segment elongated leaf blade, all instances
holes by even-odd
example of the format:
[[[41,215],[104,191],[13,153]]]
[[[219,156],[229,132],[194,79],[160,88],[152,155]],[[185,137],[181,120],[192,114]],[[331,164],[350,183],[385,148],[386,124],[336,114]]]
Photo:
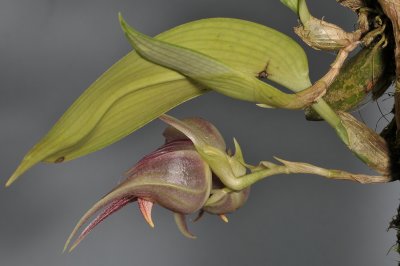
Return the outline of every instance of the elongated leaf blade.
[[[201,52],[144,35],[128,25],[120,14],[120,22],[123,29],[128,40],[138,53],[145,59],[155,63],[177,71],[203,85],[211,89],[228,96],[242,100],[261,103],[269,106],[288,109],[300,109],[312,104],[325,93],[325,89],[320,86],[310,87],[296,94],[288,94],[281,91],[270,85],[260,81],[259,79],[232,68],[219,60]]]
[[[189,80],[177,72],[146,61],[133,51],[116,63],[85,91],[64,114],[44,138],[30,150],[6,185],[10,185],[20,175],[40,161],[53,162],[59,162],[74,159],[105,147],[119,140],[179,104],[205,92],[205,88]],[[217,59],[232,68],[248,76],[258,76],[260,72],[264,71],[268,73],[267,78],[295,91],[302,90],[310,85],[307,59],[301,47],[289,37],[270,28],[254,23],[237,19],[219,18],[214,18],[195,21],[182,25],[160,34],[155,38],[183,46],[204,53]]]

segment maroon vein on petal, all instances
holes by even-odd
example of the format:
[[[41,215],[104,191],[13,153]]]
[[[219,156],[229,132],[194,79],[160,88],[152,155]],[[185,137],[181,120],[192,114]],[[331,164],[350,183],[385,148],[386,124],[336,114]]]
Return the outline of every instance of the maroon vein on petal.
[[[123,207],[132,202],[136,200],[136,198],[134,197],[123,197],[125,198],[118,199],[111,202],[98,216],[94,219],[90,223],[81,233],[72,245],[69,251],[70,253],[94,228],[112,214],[119,210]]]

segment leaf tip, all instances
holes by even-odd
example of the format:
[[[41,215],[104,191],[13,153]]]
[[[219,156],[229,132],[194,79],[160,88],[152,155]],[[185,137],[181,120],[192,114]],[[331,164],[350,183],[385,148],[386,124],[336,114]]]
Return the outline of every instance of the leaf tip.
[[[71,253],[77,246],[80,242],[81,241],[76,241],[70,248],[68,251],[68,253]]]
[[[122,15],[122,11],[121,13],[119,10],[118,15],[119,22],[122,28],[126,27],[126,23]]]
[[[29,167],[23,167],[26,165],[23,161],[14,172],[9,178],[6,183],[5,186],[7,188],[11,186]]]
[[[6,189],[7,188],[14,182],[16,178],[13,177],[15,176],[11,176],[7,181],[5,185]]]
[[[5,187],[9,187],[13,183],[23,174],[28,170],[39,162],[40,162],[43,157],[37,156],[33,156],[31,152],[29,152],[24,158],[17,168],[11,176],[7,181],[5,185]]]

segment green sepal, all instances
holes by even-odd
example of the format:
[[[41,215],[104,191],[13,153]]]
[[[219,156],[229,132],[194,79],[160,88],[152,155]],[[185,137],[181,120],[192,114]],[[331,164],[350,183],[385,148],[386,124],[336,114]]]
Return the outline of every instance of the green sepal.
[[[283,4],[289,8],[295,13],[299,16],[300,19],[303,24],[307,22],[310,19],[311,15],[309,12],[307,5],[305,0],[280,0],[282,4]]]
[[[184,214],[176,213],[174,213],[174,219],[177,226],[180,232],[186,237],[192,239],[196,239],[197,237],[191,233],[188,229],[186,221],[186,218]]]

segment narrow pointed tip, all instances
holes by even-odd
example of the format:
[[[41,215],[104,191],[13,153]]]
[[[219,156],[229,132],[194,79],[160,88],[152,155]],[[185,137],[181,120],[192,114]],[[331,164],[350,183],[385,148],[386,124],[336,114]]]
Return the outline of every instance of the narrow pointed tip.
[[[83,239],[79,239],[79,238],[75,241],[74,242],[70,247],[69,246],[69,245],[71,241],[71,236],[66,242],[63,249],[62,254],[68,253],[68,254],[72,252],[78,245],[81,241]],[[68,246],[69,248],[69,249],[68,250]]]
[[[68,251],[68,253],[71,253],[78,245],[81,241],[77,241],[73,243],[73,244]]]
[[[118,18],[120,23],[122,27],[125,27],[123,26],[127,24],[126,23],[123,17],[121,12],[118,12]]]
[[[186,237],[192,239],[196,239],[197,237],[191,233],[188,229],[186,222],[186,219],[184,214],[176,213],[174,213],[174,218],[180,232]]]
[[[138,44],[137,42],[138,38],[145,38],[145,35],[142,34],[135,29],[130,26],[125,20],[122,15],[120,11],[118,14],[119,21],[121,28],[125,35],[128,41],[135,50],[140,51],[140,48],[138,48]]]
[[[65,252],[70,253],[72,251],[71,248],[69,250],[68,248],[71,241],[71,236],[70,236],[65,243],[62,251],[62,255],[63,254],[67,253]]]
[[[75,235],[71,234],[67,240],[65,244],[62,252],[63,254],[67,252],[67,253],[71,253],[78,245],[83,239],[84,238],[80,238],[76,239],[70,247],[69,246],[70,245],[72,238]],[[69,249],[67,248],[69,247]]]
[[[6,189],[7,188],[17,180],[22,173],[20,170],[20,168],[19,166],[7,181],[5,185]]]
[[[280,162],[281,163],[286,165],[288,162],[288,161],[278,158],[280,157],[273,156],[273,157],[275,160]]]
[[[66,251],[68,246],[68,240],[64,245],[62,252],[62,254],[65,254]]]
[[[8,187],[16,181],[19,177],[36,164],[42,160],[44,156],[38,156],[32,157],[32,155],[30,151],[23,159],[18,166],[14,172],[11,176],[7,181],[5,185],[5,187]]]
[[[140,198],[137,199],[137,200],[139,207],[140,210],[145,220],[150,226],[150,227],[154,228],[155,226],[152,219],[151,213],[153,205],[153,202]]]
[[[224,221],[226,223],[230,222],[229,221],[229,220],[225,214],[220,214],[219,216],[223,222]]]
[[[205,212],[203,211],[205,210],[200,210],[197,216],[192,222],[194,223],[200,220],[203,216]]]
[[[271,106],[272,105],[262,104],[256,104],[258,107],[270,109],[275,109],[275,107]]]
[[[15,176],[11,176],[6,183],[5,186],[7,188],[17,179],[13,177]]]
[[[129,25],[125,20],[123,17],[121,12],[119,12],[118,15],[119,22],[122,29],[129,41],[129,42],[133,45],[131,38],[133,33],[135,33],[135,30],[129,26]]]
[[[173,117],[166,114],[161,114],[163,115],[159,116],[159,119],[168,124],[169,125],[171,124],[168,122],[174,119]]]
[[[233,138],[234,145],[235,149],[235,153],[234,156],[239,162],[243,164],[244,163],[244,159],[242,150],[237,140],[235,139],[237,138]]]
[[[65,243],[63,249],[62,253],[64,254],[67,250],[70,243],[72,239],[72,238],[74,235],[75,234],[71,233]],[[68,252],[69,254],[69,251]]]
[[[122,197],[118,196],[118,192],[119,191],[115,190],[108,194],[99,201],[93,206],[89,209],[79,221],[69,236],[64,246],[63,252],[66,251],[71,241],[74,237],[78,231],[86,222],[89,218],[102,208],[105,207],[105,209],[95,218],[94,218],[80,234],[69,248],[68,253],[72,252],[76,247],[96,226],[102,222],[108,217],[129,203],[135,200],[135,198],[130,196],[126,197]]]

